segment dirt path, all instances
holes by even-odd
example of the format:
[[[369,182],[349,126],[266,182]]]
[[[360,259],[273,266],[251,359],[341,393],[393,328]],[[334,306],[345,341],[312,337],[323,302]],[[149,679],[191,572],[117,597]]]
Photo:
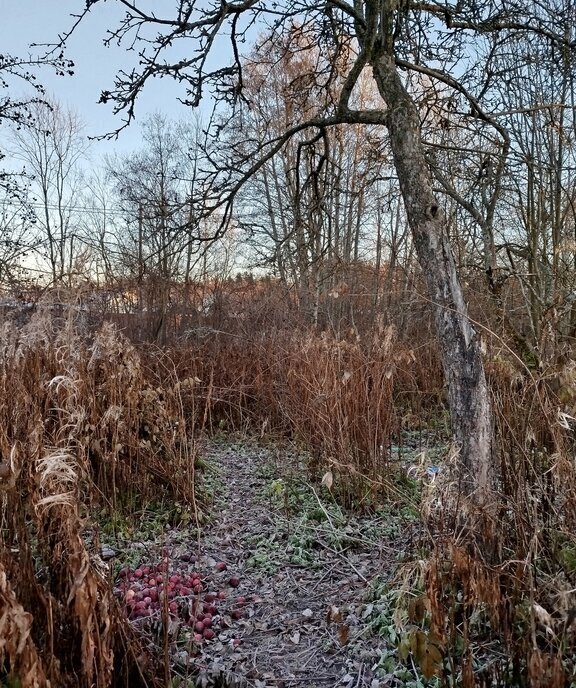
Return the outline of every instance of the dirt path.
[[[384,672],[376,670],[385,642],[372,633],[373,608],[369,600],[375,589],[388,579],[406,535],[401,533],[400,519],[387,514],[364,519],[347,516],[336,505],[325,488],[314,488],[305,481],[301,457],[289,450],[242,444],[231,446],[212,443],[206,447],[206,459],[215,471],[214,521],[202,538],[201,553],[204,564],[222,561],[227,565],[226,577],[233,572],[241,581],[236,593],[247,598],[246,616],[221,633],[218,640],[203,647],[200,676],[208,685],[220,671],[229,684],[257,688],[300,686],[318,687],[341,686],[353,687],[394,685],[389,676],[386,683],[379,682]]]
[[[126,610],[152,643],[166,636],[166,609],[153,599],[162,600],[162,586],[174,581],[170,595],[169,647],[173,678],[170,688],[192,688],[216,686],[242,688],[378,688],[410,685],[410,672],[402,674],[386,640],[386,629],[393,629],[392,611],[381,595],[409,541],[414,521],[391,506],[370,517],[355,517],[341,511],[325,487],[308,484],[302,455],[290,449],[245,442],[236,443],[208,441],[201,455],[206,463],[201,491],[213,493],[209,524],[203,527],[199,540],[194,530],[178,528],[165,531],[161,538],[143,538],[126,545],[132,564],[117,581],[118,596],[132,596]],[[196,626],[205,612],[210,617],[202,639]],[[148,599],[148,608],[136,611],[135,601]]]

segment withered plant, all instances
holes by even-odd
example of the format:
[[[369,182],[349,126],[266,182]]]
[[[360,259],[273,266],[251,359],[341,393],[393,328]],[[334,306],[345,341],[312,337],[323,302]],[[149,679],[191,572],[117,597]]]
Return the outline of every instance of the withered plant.
[[[188,409],[195,403],[194,423],[212,433],[222,429],[271,435],[296,441],[307,449],[311,458],[309,468],[317,474],[329,468],[334,472],[335,489],[343,488],[341,498],[351,502],[367,485],[380,484],[390,473],[388,448],[392,431],[397,428],[393,400],[394,376],[397,362],[404,367],[405,362],[397,347],[394,327],[378,326],[367,343],[362,342],[354,330],[341,337],[309,331],[287,331],[270,330],[248,336],[219,332],[191,344],[184,344],[171,352]]]
[[[500,449],[500,492],[494,510],[481,511],[462,497],[448,470],[433,492],[427,504],[427,519],[433,533],[433,546],[425,579],[424,611],[418,621],[426,619],[427,636],[442,650],[427,667],[451,686],[512,686],[536,688],[570,686],[576,669],[576,475],[573,415],[555,392],[558,374],[563,378],[560,388],[565,399],[574,388],[574,380],[567,369],[534,372],[518,364],[518,358],[495,358],[489,368],[496,413],[498,441]],[[426,662],[426,641],[421,656]]]
[[[42,313],[21,329],[5,325],[0,336],[0,495],[3,504],[0,526],[0,634],[7,641],[0,643],[0,680],[19,681],[21,686],[88,687],[155,685],[158,659],[150,656],[126,621],[112,593],[109,568],[99,557],[96,514],[111,514],[161,498],[177,499],[195,514],[193,445],[181,406],[181,397],[172,380],[162,386],[145,370],[135,349],[110,326],[104,326],[91,341],[83,341],[72,327],[55,327],[52,317]]]

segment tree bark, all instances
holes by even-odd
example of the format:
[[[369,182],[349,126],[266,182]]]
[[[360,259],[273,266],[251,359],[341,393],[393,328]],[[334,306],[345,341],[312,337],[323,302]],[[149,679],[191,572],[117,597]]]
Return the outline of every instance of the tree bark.
[[[402,83],[392,56],[380,55],[372,63],[374,77],[379,91],[387,106],[387,124],[394,161],[417,254],[433,305],[447,387],[453,437],[459,451],[462,489],[478,502],[485,505],[492,501],[495,478],[495,445],[491,399],[483,365],[479,336],[469,320],[447,232],[446,219],[432,191],[432,176],[424,155],[419,115],[414,102]]]

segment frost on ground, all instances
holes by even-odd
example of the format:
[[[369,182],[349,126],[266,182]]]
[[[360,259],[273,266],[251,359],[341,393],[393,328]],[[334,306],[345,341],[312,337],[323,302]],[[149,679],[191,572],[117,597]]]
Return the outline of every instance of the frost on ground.
[[[389,657],[393,649],[379,630],[391,620],[392,610],[383,609],[378,597],[406,551],[417,524],[405,511],[388,507],[364,517],[349,515],[338,507],[326,486],[308,484],[301,455],[289,449],[243,442],[238,444],[210,442],[205,447],[204,491],[213,494],[210,523],[197,532],[194,528],[168,530],[161,541],[131,544],[132,566],[122,568],[115,588],[132,620],[152,642],[162,643],[168,634],[173,686],[243,686],[254,688],[301,686],[341,686],[349,688],[409,685],[410,672],[390,671]]]

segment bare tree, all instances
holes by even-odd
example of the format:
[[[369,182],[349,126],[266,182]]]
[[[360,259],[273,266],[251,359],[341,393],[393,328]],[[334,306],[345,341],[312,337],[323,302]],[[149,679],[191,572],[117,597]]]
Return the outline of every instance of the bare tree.
[[[515,34],[545,36],[550,50],[573,50],[573,44],[557,33],[559,7],[505,0],[496,4],[467,0],[446,3],[387,0],[330,0],[322,4],[305,0],[297,2],[271,2],[252,0],[203,5],[187,0],[176,2],[173,16],[148,12],[130,0],[118,0],[126,10],[124,19],[106,39],[140,46],[140,69],[127,73],[121,71],[113,89],[102,94],[102,101],[114,101],[117,112],[126,113],[125,126],[132,121],[137,97],[150,79],[161,76],[177,80],[185,90],[183,101],[196,107],[207,92],[241,107],[244,82],[239,46],[255,23],[267,26],[271,41],[280,40],[297,21],[310,36],[310,44],[321,48],[313,73],[301,75],[327,87],[335,81],[335,65],[352,51],[354,58],[335,98],[328,98],[323,110],[306,116],[283,132],[251,146],[244,140],[236,149],[212,155],[214,192],[206,201],[208,209],[222,208],[227,220],[239,189],[296,134],[308,130],[315,136],[336,125],[380,125],[388,130],[390,146],[418,258],[422,267],[436,321],[447,384],[454,439],[459,448],[462,465],[462,487],[482,502],[490,501],[495,471],[495,452],[491,404],[483,366],[479,336],[469,320],[449,240],[445,215],[433,190],[433,178],[424,146],[421,115],[409,76],[419,74],[451,90],[472,119],[490,120],[481,89],[475,94],[461,67],[491,35],[500,36],[495,50],[507,50]],[[371,74],[382,105],[364,109],[355,106],[354,90],[365,69]],[[229,36],[233,63],[223,65],[216,59],[224,35]],[[84,15],[101,0],[91,0]]]
[[[51,278],[54,283],[72,280],[75,251],[79,248],[79,238],[76,224],[75,209],[81,189],[83,172],[80,165],[88,151],[88,141],[83,132],[83,126],[77,115],[54,102],[37,102],[30,107],[34,120],[34,126],[23,129],[17,127],[14,133],[13,157],[22,161],[32,176],[31,189],[39,201],[36,229],[43,235],[43,244]]]
[[[250,234],[250,243],[262,264],[274,266],[282,281],[296,286],[301,308],[318,323],[320,296],[331,291],[338,281],[346,279],[351,265],[366,257],[369,249],[375,254],[374,242],[368,235],[376,235],[379,181],[389,162],[383,128],[340,125],[312,135],[305,131],[296,135],[246,183],[239,196],[235,213]],[[317,47],[308,45],[310,37],[296,24],[282,43],[271,44],[264,36],[243,64],[246,81],[244,96],[249,105],[233,113],[236,139],[240,130],[244,137],[259,140],[282,135],[285,129],[296,124],[303,115],[325,110],[327,91],[309,78],[302,84],[303,62],[305,74],[312,75],[320,53]],[[362,75],[356,97],[364,108],[374,99],[367,75]],[[350,64],[344,61],[339,67],[342,81]]]
[[[124,214],[118,204],[115,196],[113,180],[110,172],[102,168],[98,168],[86,180],[80,195],[81,215],[78,219],[78,229],[81,242],[88,251],[89,274],[96,283],[111,286],[124,272],[119,249],[124,221]]]
[[[42,68],[48,67],[60,75],[73,74],[73,62],[65,58],[62,51],[56,51],[48,56],[29,55],[22,57],[4,53],[0,55],[0,126],[8,123],[20,130],[35,126],[34,109],[41,103],[45,102],[45,91],[37,77],[37,72]],[[17,196],[21,187],[19,183],[20,174],[13,169],[7,170],[0,169],[0,184],[11,197]],[[6,158],[6,152],[0,143],[0,163]],[[23,92],[22,96],[13,95]]]
[[[0,203],[0,283],[13,285],[19,281],[25,273],[22,261],[38,248],[38,243],[31,231],[35,221],[29,190],[30,180],[25,169],[18,170],[8,155],[5,146],[9,136],[0,138],[0,163],[8,167],[0,169],[0,193],[2,197]],[[72,74],[73,63],[65,58],[63,52],[58,51],[50,56],[29,55],[22,57],[4,53],[0,55],[0,126],[7,125],[20,131],[31,130],[36,126],[34,113],[39,104],[45,102],[45,92],[38,78],[38,72],[43,68],[49,68],[62,75]]]
[[[117,234],[117,249],[125,276],[138,283],[139,306],[157,314],[157,334],[160,341],[165,338],[166,318],[170,301],[171,286],[178,280],[188,283],[194,274],[207,272],[209,259],[210,237],[216,232],[209,228],[209,220],[198,213],[193,197],[199,193],[196,184],[199,161],[199,122],[186,123],[172,121],[159,114],[147,118],[142,127],[143,147],[139,151],[108,161],[108,167],[119,209],[123,212],[126,222],[124,230]]]
[[[38,249],[38,240],[31,235],[30,228],[35,222],[35,217],[27,200],[24,188],[21,186],[16,197],[6,189],[0,189],[0,287],[6,287],[13,288],[22,282],[27,273],[26,259]]]
[[[532,60],[519,63],[511,57],[504,57],[495,65],[506,69],[509,76],[508,85],[501,84],[498,93],[502,109],[502,118],[510,132],[511,146],[507,192],[503,203],[508,219],[508,229],[499,236],[499,245],[509,276],[519,284],[525,297],[528,327],[522,333],[518,324],[516,328],[526,362],[542,368],[554,363],[562,330],[570,335],[574,316],[574,248],[576,209],[575,201],[576,159],[574,151],[576,122],[573,51],[566,49],[554,57],[547,53],[544,39],[536,39],[528,46],[521,44]],[[560,15],[557,30],[567,36],[574,35],[574,11]]]

